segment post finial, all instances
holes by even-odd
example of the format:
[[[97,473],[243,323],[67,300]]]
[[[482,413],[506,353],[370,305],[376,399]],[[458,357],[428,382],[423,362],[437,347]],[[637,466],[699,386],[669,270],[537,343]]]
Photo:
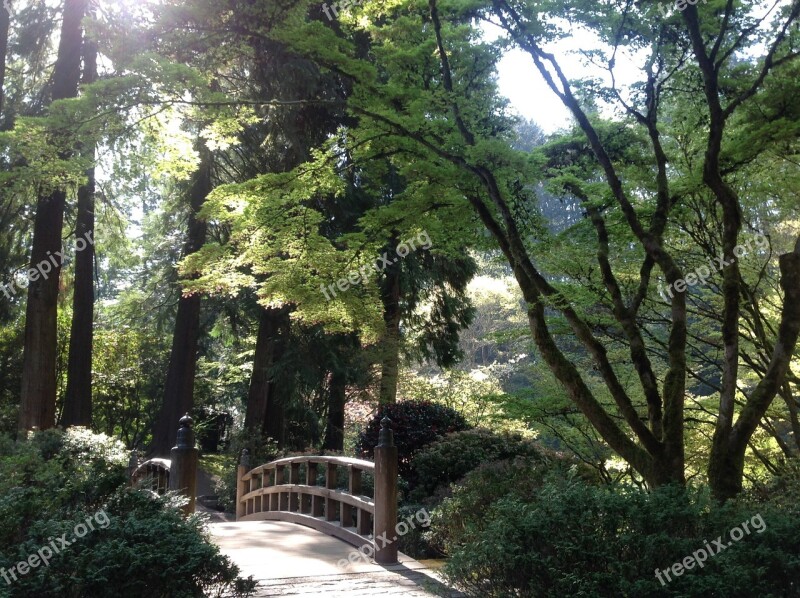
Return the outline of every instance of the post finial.
[[[384,416],[381,421],[381,429],[379,433],[379,441],[378,446],[394,446],[393,431],[391,427],[392,421],[387,417],[389,416]]]
[[[250,460],[249,456],[249,452],[247,448],[244,448],[241,453],[240,460],[240,465],[245,466],[243,467],[249,468]]]
[[[193,424],[193,420],[187,412],[179,421],[179,427],[177,437],[176,448],[194,448],[194,434],[192,428]]]

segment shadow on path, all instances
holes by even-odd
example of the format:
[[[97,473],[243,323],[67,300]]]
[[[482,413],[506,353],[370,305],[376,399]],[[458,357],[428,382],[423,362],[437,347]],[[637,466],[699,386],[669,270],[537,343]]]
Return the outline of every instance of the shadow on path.
[[[400,565],[384,566],[360,561],[342,569],[337,563],[346,558],[355,548],[339,540],[307,527],[291,523],[269,521],[229,522],[211,523],[209,527],[212,539],[240,568],[242,577],[252,576],[259,581],[257,597],[288,596],[295,598],[309,598],[313,596],[350,597],[364,597],[401,595],[411,598],[436,596],[457,597],[464,595],[446,586],[433,570],[405,555],[400,554]]]

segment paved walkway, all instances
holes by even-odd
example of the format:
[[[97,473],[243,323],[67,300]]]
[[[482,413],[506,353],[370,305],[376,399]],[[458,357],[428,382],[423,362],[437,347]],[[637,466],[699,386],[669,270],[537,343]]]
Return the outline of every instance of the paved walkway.
[[[256,597],[290,596],[294,598],[309,598],[321,596],[336,598],[388,596],[405,596],[409,598],[428,598],[432,596],[459,597],[464,595],[445,586],[431,568],[404,555],[400,555],[400,564],[395,566],[382,566],[360,561],[346,568],[339,567],[338,562],[347,558],[354,548],[339,540],[307,527],[291,523],[267,521],[249,522],[217,522],[209,525],[212,538],[240,568],[243,578],[252,575],[259,583]]]

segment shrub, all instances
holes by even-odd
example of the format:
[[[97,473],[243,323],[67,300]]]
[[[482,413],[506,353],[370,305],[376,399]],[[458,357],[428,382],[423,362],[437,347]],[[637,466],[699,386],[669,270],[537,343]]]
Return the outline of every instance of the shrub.
[[[184,518],[178,510],[174,496],[158,498],[148,493],[128,488],[125,468],[127,457],[123,446],[115,440],[80,429],[70,429],[66,432],[54,430],[34,434],[30,439],[16,443],[0,441],[0,565],[12,581],[5,588],[8,596],[79,597],[175,596],[179,597],[219,595],[223,592],[247,595],[253,583],[237,578],[238,570],[206,537],[199,516]],[[41,563],[13,581],[10,569],[47,545],[59,547],[46,566]],[[53,540],[65,535],[68,545]],[[93,530],[87,529],[86,522],[94,518]],[[83,523],[83,535],[75,528]]]
[[[534,464],[520,461],[489,466],[468,474],[463,485],[433,515],[433,538],[451,557],[444,570],[447,579],[464,587],[469,595],[491,597],[524,596],[535,597],[578,596],[755,596],[772,597],[797,595],[800,576],[800,509],[782,511],[770,504],[733,501],[717,507],[703,491],[667,487],[648,493],[637,490],[592,486],[575,479],[556,479]],[[752,532],[707,559],[702,568],[695,567],[663,584],[655,577],[656,568],[663,572],[719,537],[730,538],[729,531],[758,516],[764,521],[763,533]]]
[[[411,473],[411,460],[418,451],[446,434],[470,428],[463,416],[453,409],[428,401],[416,401],[412,400],[381,406],[377,413],[369,422],[360,436],[356,448],[357,454],[363,458],[374,459],[374,448],[378,443],[382,419],[387,416],[391,421],[391,428],[394,432],[394,440],[398,450],[398,467],[400,475],[408,480]]]
[[[183,517],[174,496],[159,497],[149,493],[120,487],[109,498],[103,510],[107,517],[91,531],[54,556],[47,567],[41,565],[12,583],[9,588],[11,596],[106,597],[166,596],[180,598],[207,596],[220,596],[225,592],[240,596],[251,594],[254,583],[237,579],[238,570],[208,539],[203,529],[204,523],[200,516]],[[25,540],[7,557],[0,557],[0,566],[8,569],[48,544],[50,538],[71,537],[76,525],[92,517],[93,513],[79,510],[35,523],[29,529]]]
[[[416,559],[435,558],[439,558],[443,556],[441,552],[432,548],[426,538],[429,528],[422,526],[420,518],[416,516],[424,509],[424,513],[429,513],[428,509],[422,505],[418,504],[406,504],[400,506],[398,510],[398,521],[404,521],[413,520],[414,526],[409,525],[405,534],[398,537],[398,550],[402,553]]]
[[[533,440],[525,439],[521,435],[507,432],[497,433],[484,429],[473,429],[448,434],[420,450],[412,459],[412,466],[414,485],[411,495],[412,500],[421,501],[436,494],[438,489],[439,494],[452,483],[456,482],[483,463],[505,460],[519,456],[541,461],[546,459],[544,449]]]

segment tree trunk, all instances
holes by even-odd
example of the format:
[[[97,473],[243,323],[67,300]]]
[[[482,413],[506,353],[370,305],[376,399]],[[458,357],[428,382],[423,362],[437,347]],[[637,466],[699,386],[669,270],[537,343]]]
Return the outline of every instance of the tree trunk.
[[[18,427],[21,432],[34,428],[45,429],[54,426],[56,397],[57,309],[61,261],[55,257],[60,253],[66,193],[62,190],[57,190],[46,196],[40,196],[37,202],[31,259],[31,276],[27,297],[21,399]],[[81,24],[89,0],[65,0],[58,54],[54,70],[52,100],[76,97],[79,80],[82,38]],[[47,275],[39,275],[36,266],[49,263]]]
[[[67,383],[61,420],[61,426],[92,426],[92,373],[94,293],[94,273],[95,179],[95,170],[93,166],[87,172],[87,183],[79,188],[78,195],[76,225],[76,245],[73,309],[69,346],[69,358],[67,372]],[[93,41],[86,39],[84,43],[84,67],[83,84],[91,84],[96,78],[97,47]],[[95,150],[93,145],[85,151],[94,159]]]
[[[764,376],[747,399],[738,419],[734,422],[739,362],[739,323],[741,315],[740,299],[743,287],[735,252],[742,223],[741,205],[737,194],[724,178],[722,147],[726,124],[736,109],[749,96],[741,95],[730,100],[720,86],[720,68],[723,61],[714,61],[718,46],[714,46],[709,54],[696,7],[689,6],[683,15],[703,82],[703,87],[709,109],[708,137],[703,166],[703,181],[712,192],[722,210],[723,221],[722,244],[724,265],[722,290],[724,303],[722,320],[723,370],[719,412],[713,437],[708,469],[709,484],[716,499],[724,501],[737,495],[742,489],[745,455],[750,439],[785,380],[800,328],[800,238],[793,252],[780,256],[781,282],[784,292],[784,302],[777,341]],[[761,82],[773,65],[771,53],[786,34],[784,29],[776,37],[762,71]],[[800,4],[791,7],[790,22],[800,15]],[[727,103],[723,109],[722,100],[725,96]],[[760,84],[752,88],[754,94]]]
[[[281,383],[276,376],[271,376],[269,383],[268,400],[266,406],[266,413],[262,429],[265,435],[276,441],[279,447],[284,447],[286,440],[286,412],[288,397]],[[273,327],[274,332],[273,365],[282,359],[286,351],[290,330],[290,319],[289,315],[291,310],[289,306],[285,306],[275,313]]]
[[[399,264],[392,264],[387,270],[381,292],[381,298],[383,306],[383,316],[386,330],[381,349],[381,379],[379,399],[380,404],[396,403],[399,372],[401,310],[400,305],[400,279],[401,269]]]
[[[285,419],[284,413],[285,409],[284,403],[277,391],[276,380],[269,372],[284,353],[289,324],[289,311],[287,307],[263,309],[260,318],[246,410],[245,429],[262,432],[277,442],[279,446],[283,446],[285,439],[284,427]]]
[[[722,501],[735,497],[742,490],[744,462],[748,443],[757,427],[785,380],[800,331],[800,237],[794,251],[780,256],[781,283],[784,293],[784,300],[778,336],[767,371],[759,383],[750,395],[736,422],[732,427],[726,442],[713,444],[708,469],[709,484],[715,498]]]
[[[189,295],[183,295],[179,300],[172,345],[161,411],[155,423],[151,454],[167,457],[176,439],[179,419],[193,408],[193,395],[199,332],[201,299],[199,294],[195,293]],[[189,255],[199,250],[205,241],[207,225],[196,217],[212,187],[211,181],[212,159],[211,152],[202,145],[199,149],[201,160],[200,166],[193,176],[189,189],[190,209],[188,231],[188,239],[185,249],[185,255]]]
[[[5,83],[6,64],[10,21],[10,15],[7,9],[0,7],[0,118],[4,117],[5,97],[4,89]]]
[[[245,423],[245,430],[258,432],[262,430],[265,422],[270,389],[269,370],[273,365],[275,345],[275,333],[274,318],[271,307],[261,310],[251,377],[246,408]]]
[[[346,377],[340,372],[333,372],[330,379],[328,413],[326,431],[323,448],[326,450],[339,451],[343,451],[344,447],[344,415],[346,399]]]

